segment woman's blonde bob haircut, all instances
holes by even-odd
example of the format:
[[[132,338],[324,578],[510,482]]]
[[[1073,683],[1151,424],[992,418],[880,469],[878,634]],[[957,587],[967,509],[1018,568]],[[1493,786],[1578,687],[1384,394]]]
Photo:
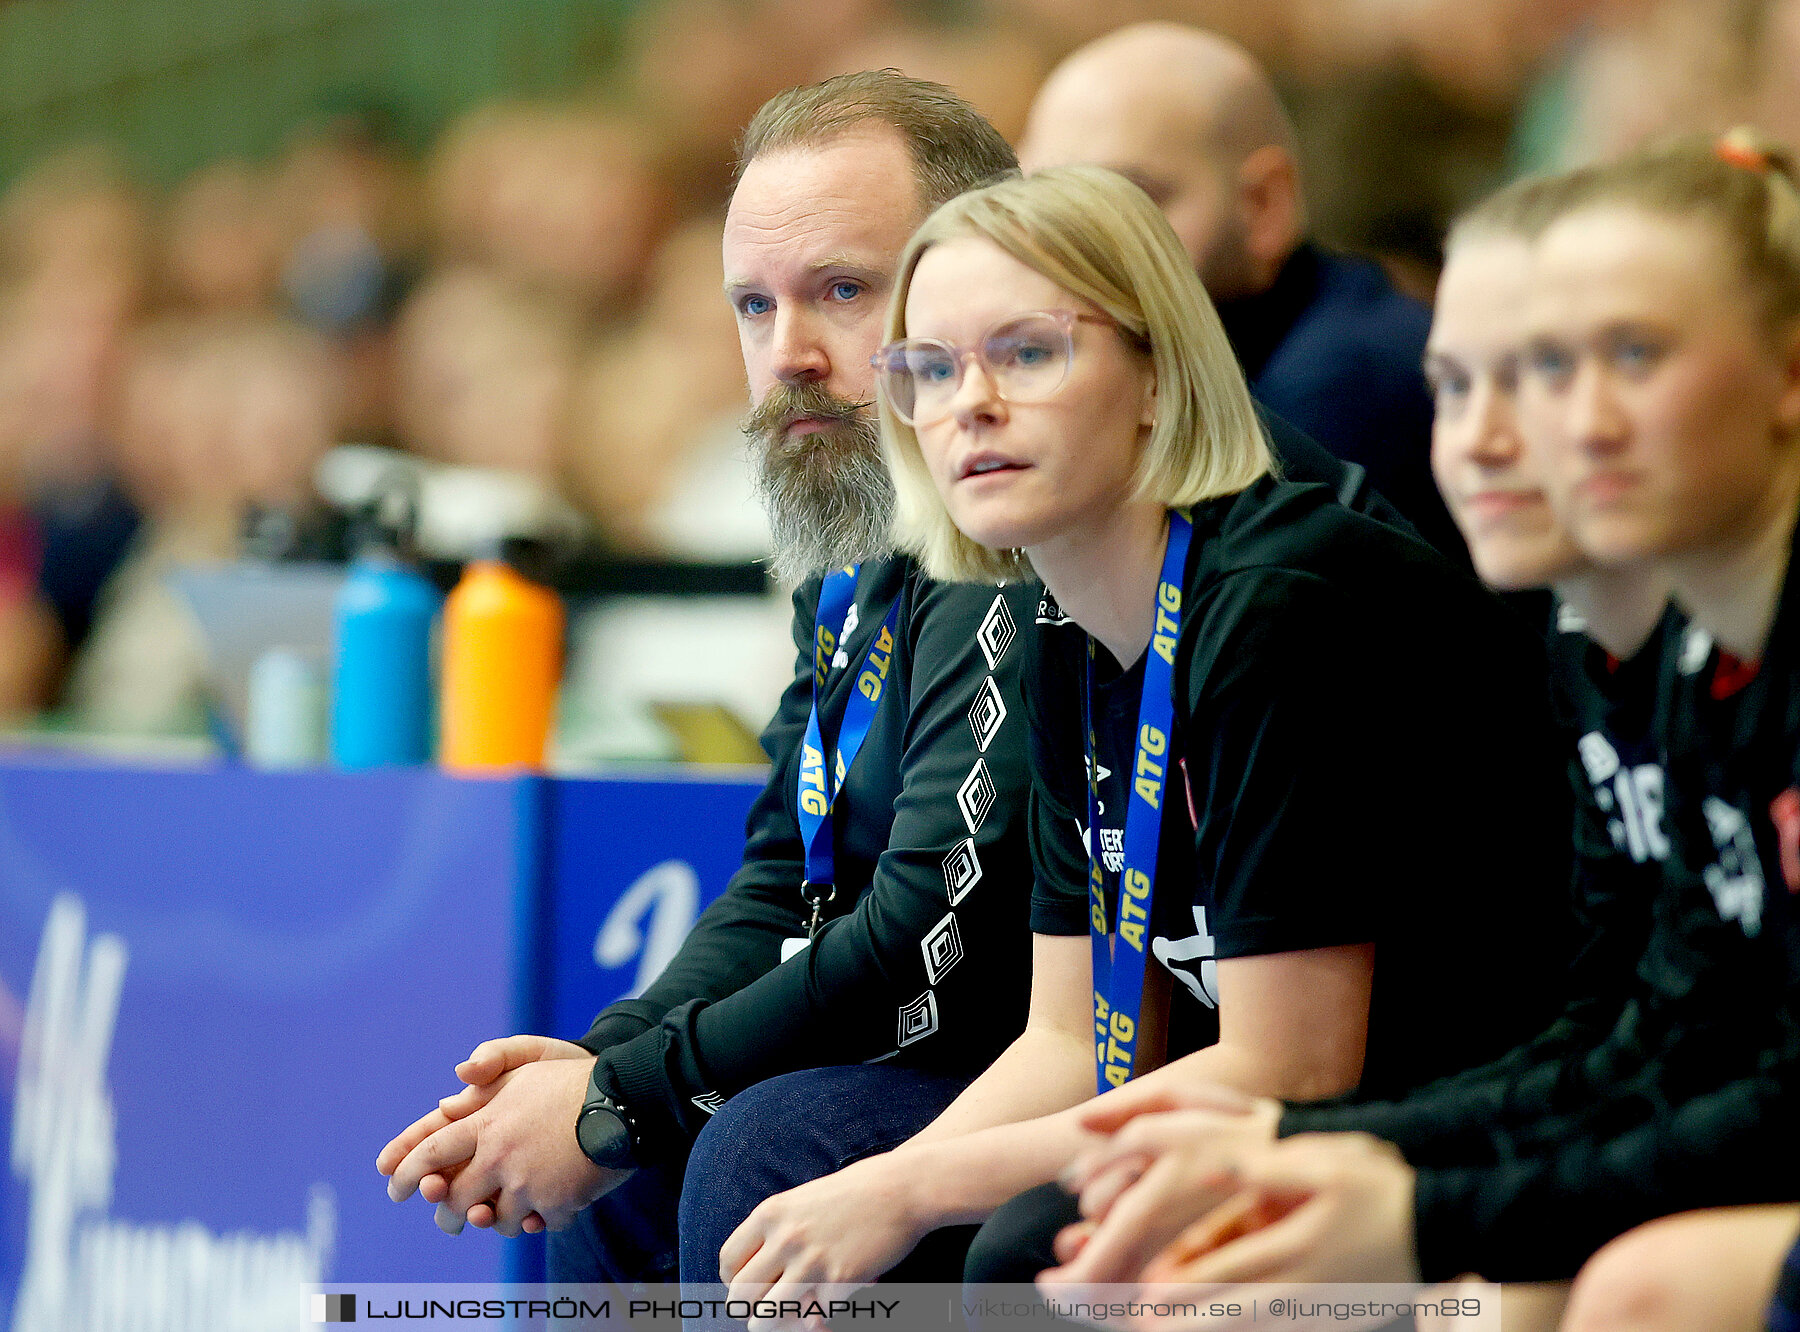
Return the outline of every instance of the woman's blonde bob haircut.
[[[1243,490],[1275,466],[1240,368],[1209,298],[1165,217],[1142,190],[1114,172],[1094,167],[1064,167],[1006,181],[950,199],[929,216],[902,253],[886,324],[886,341],[907,337],[906,308],[912,277],[921,258],[934,244],[964,237],[983,238],[1116,321],[1127,340],[1151,357],[1156,387],[1156,416],[1139,463],[1134,494],[1178,508]],[[897,545],[917,556],[930,577],[955,581],[1011,581],[1031,573],[1022,552],[992,550],[957,530],[927,470],[914,429],[900,421],[883,400],[880,406],[881,438],[898,497],[894,530]]]

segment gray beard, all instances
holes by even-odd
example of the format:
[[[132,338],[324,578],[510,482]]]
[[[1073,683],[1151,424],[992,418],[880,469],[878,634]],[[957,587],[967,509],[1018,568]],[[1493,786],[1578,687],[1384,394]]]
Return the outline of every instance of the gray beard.
[[[771,565],[776,578],[793,584],[812,574],[893,553],[890,525],[895,502],[893,486],[881,456],[877,423],[865,409],[815,432],[790,440],[781,439],[779,426],[767,431],[746,423],[751,442],[757,492],[769,518],[773,543]]]

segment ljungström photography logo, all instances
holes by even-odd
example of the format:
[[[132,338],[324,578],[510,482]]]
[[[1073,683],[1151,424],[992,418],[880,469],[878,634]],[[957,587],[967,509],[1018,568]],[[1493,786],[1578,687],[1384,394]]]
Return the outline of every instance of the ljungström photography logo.
[[[356,1322],[355,1294],[314,1293],[311,1298],[313,1323]]]

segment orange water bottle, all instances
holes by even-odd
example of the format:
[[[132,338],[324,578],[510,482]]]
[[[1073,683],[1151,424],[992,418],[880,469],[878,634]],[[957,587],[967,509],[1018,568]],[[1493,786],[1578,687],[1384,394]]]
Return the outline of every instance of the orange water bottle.
[[[557,593],[529,579],[498,558],[472,560],[445,602],[439,760],[448,771],[474,773],[543,767],[561,670],[565,612]]]

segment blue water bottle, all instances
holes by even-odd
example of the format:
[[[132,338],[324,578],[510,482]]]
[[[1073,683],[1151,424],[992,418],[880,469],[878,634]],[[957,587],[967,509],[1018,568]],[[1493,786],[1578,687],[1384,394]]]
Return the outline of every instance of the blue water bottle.
[[[433,754],[431,655],[432,628],[443,597],[410,561],[413,505],[409,494],[379,497],[359,527],[359,550],[337,599],[335,614],[335,658],[330,739],[333,762],[346,769],[427,763]]]

